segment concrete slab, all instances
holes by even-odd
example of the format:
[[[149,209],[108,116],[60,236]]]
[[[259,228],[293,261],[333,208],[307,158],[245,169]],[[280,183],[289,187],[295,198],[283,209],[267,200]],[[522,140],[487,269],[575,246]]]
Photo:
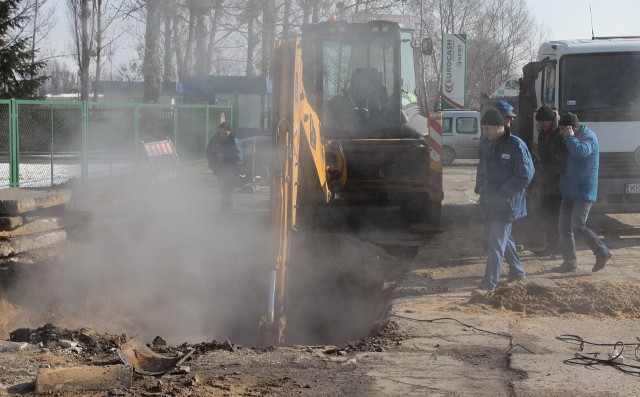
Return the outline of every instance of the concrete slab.
[[[64,227],[64,223],[62,219],[57,217],[44,217],[35,219],[29,222],[16,227],[11,230],[4,230],[0,229],[0,238],[12,238],[51,231],[61,229]]]
[[[36,393],[43,393],[63,391],[98,390],[110,390],[115,389],[130,388],[132,384],[132,378],[133,372],[131,367],[120,365],[113,365],[111,366],[93,366],[62,368],[56,368],[44,369],[39,372],[36,379]]]
[[[15,352],[20,351],[28,347],[28,343],[24,342],[14,342],[10,341],[0,340],[0,352]]]
[[[42,248],[67,240],[67,234],[65,230],[55,230],[48,232],[18,237],[8,240],[4,240],[0,241],[0,257],[6,257],[29,251],[35,249]]]
[[[10,230],[20,226],[26,223],[25,218],[21,216],[0,216],[0,230]]]
[[[54,217],[56,218],[67,217],[67,212],[64,204],[57,206],[41,209],[31,213],[6,216],[0,215],[0,230],[11,230],[28,223],[44,217]]]
[[[508,380],[504,373],[491,365],[466,360],[461,357],[446,353],[442,354],[415,352],[396,353],[375,355],[371,354],[359,360],[369,368],[367,375],[376,379],[375,384],[380,396],[503,396],[509,395],[509,387]]]
[[[40,190],[34,190],[18,188],[0,189],[0,215],[15,215],[52,207],[65,204],[69,202],[71,195],[70,189],[60,189],[44,191]]]
[[[595,395],[602,396],[613,395],[620,396],[625,395],[629,396],[638,394],[637,377],[630,376],[609,366],[599,366],[589,367],[581,365],[568,365],[563,362],[575,356],[571,354],[548,354],[542,355],[520,354],[513,354],[511,358],[511,369],[524,371],[528,374],[525,379],[513,381],[517,396],[579,396]]]

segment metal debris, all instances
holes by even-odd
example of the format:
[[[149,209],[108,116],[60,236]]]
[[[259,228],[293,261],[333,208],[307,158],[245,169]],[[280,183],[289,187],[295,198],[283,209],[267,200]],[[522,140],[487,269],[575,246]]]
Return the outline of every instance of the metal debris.
[[[192,355],[195,349],[192,349],[181,357],[167,357],[154,352],[149,347],[142,343],[137,338],[133,338],[121,345],[117,352],[124,363],[132,366],[135,372],[144,375],[162,375],[171,370],[180,366],[188,357]]]

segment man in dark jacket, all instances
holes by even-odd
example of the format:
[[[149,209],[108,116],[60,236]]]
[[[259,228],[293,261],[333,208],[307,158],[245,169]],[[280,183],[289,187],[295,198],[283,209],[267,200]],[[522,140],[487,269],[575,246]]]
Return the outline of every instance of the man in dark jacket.
[[[495,103],[494,107],[500,114],[503,117],[504,121],[505,132],[511,134],[511,125],[517,116],[513,111],[514,107],[505,100],[501,99]],[[486,141],[486,140],[483,134],[481,134],[480,141],[478,149],[478,157],[481,157],[482,146]]]
[[[218,133],[211,138],[206,149],[206,155],[209,167],[218,178],[219,186],[221,197],[220,210],[224,211],[228,210],[232,207],[231,198],[234,189],[237,183],[243,162],[243,156],[241,142],[235,136],[232,131],[231,125],[227,122],[222,122],[218,128]]]
[[[493,291],[497,286],[502,270],[504,259],[509,266],[509,281],[525,279],[525,271],[516,250],[516,245],[511,234],[513,221],[526,216],[526,206],[525,189],[532,180],[534,173],[534,167],[528,148],[522,140],[506,131],[504,119],[496,109],[489,109],[481,119],[483,133],[487,140],[483,146],[476,177],[476,190],[480,195],[481,204],[486,212],[486,226],[487,258],[485,274],[479,286],[479,290]]]
[[[575,272],[578,267],[575,244],[574,233],[581,235],[596,257],[596,262],[591,271],[595,272],[603,269],[612,256],[611,250],[588,228],[586,224],[590,209],[597,198],[597,193],[599,162],[599,144],[595,133],[587,127],[579,124],[578,117],[572,113],[564,113],[559,120],[560,130],[565,139],[566,146],[569,152],[565,170],[560,179],[560,187],[562,198],[558,227],[561,239],[564,263],[556,270],[562,272]]]
[[[539,186],[541,205],[541,222],[544,226],[544,248],[534,253],[543,256],[560,257],[561,253],[558,232],[558,223],[560,206],[562,199],[560,188],[560,177],[564,170],[568,152],[558,125],[559,116],[556,111],[546,106],[542,106],[536,112],[537,130],[538,134],[537,141],[538,166],[535,183]]]

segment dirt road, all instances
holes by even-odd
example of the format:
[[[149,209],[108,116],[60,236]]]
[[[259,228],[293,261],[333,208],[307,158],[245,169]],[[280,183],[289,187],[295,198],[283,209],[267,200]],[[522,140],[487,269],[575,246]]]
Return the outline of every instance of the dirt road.
[[[636,260],[640,221],[638,215],[592,216],[592,225],[614,251],[614,259],[602,272],[590,273],[593,257],[584,246],[579,249],[580,271],[569,276],[550,271],[560,261],[536,257],[530,251],[539,247],[536,218],[518,223],[516,233],[528,280],[501,286],[496,293],[481,299],[470,299],[485,267],[480,247],[482,221],[473,190],[474,164],[465,162],[445,168],[445,197],[442,233],[412,234],[398,220],[398,211],[382,209],[327,215],[322,229],[306,233],[298,240],[300,260],[292,272],[288,339],[292,346],[264,347],[257,336],[257,321],[266,309],[264,268],[268,266],[267,193],[238,194],[233,215],[218,214],[214,179],[197,169],[183,183],[158,186],[143,180],[79,190],[71,210],[91,210],[91,224],[78,230],[62,254],[36,257],[12,273],[0,292],[0,374],[0,395],[35,395],[35,376],[43,369],[97,365],[117,362],[116,347],[135,334],[149,344],[160,335],[170,344],[150,346],[161,355],[176,356],[195,349],[183,368],[158,378],[135,374],[131,388],[96,391],[58,391],[58,396],[264,396],[544,396],[635,395],[640,363],[634,355],[640,322],[640,267]],[[578,337],[585,341],[583,355],[598,352],[605,361],[615,342],[625,342],[623,368],[574,359],[580,348]],[[78,341],[73,347],[59,340]]]

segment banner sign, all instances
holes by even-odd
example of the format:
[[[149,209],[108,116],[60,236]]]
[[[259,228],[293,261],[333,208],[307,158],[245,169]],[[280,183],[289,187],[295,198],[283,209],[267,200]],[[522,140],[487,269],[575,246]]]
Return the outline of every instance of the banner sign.
[[[507,80],[490,95],[491,98],[518,96],[520,87],[519,84],[519,76],[515,75],[507,76]]]
[[[410,15],[379,14],[375,13],[360,12],[354,14],[353,19],[354,22],[367,22],[377,20],[382,20],[401,23],[405,23],[412,22],[412,19]]]
[[[445,34],[443,37],[442,60],[442,83],[441,110],[447,110],[464,109],[466,105],[466,34]]]

